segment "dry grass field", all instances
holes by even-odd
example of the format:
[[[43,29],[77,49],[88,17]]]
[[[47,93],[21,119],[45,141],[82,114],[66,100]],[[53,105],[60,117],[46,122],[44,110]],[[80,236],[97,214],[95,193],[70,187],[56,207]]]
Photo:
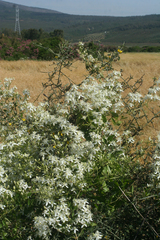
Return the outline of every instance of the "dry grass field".
[[[142,88],[141,89],[141,93],[144,94],[152,83],[152,81],[154,77],[159,78],[160,76],[160,53],[123,53],[121,56],[121,60],[114,64],[115,69],[119,70],[122,69],[123,71],[123,78],[125,79],[130,76],[134,77],[132,82],[133,82],[143,76],[144,83]]]
[[[54,67],[54,66],[53,62],[47,61],[39,61],[29,60],[23,61],[25,60],[22,60],[18,61],[0,61],[0,71],[1,75],[0,79],[3,81],[4,78],[15,78],[12,82],[12,86],[17,86],[17,92],[22,93],[24,89],[28,89],[30,91],[30,95],[31,95],[30,101],[33,102],[41,92],[43,89],[42,83],[44,83],[48,81],[48,72],[49,72],[53,71]],[[73,64],[73,66],[71,70],[65,69],[62,71],[76,83],[80,83],[85,77],[86,72],[85,67],[81,62],[78,61]],[[63,81],[64,84],[68,83],[67,79],[64,76]],[[39,101],[43,101],[44,97],[42,96],[37,100]]]
[[[31,97],[30,101],[34,101],[43,89],[42,84],[48,80],[48,72],[51,72],[54,68],[54,63],[47,61],[32,61],[28,60],[14,61],[5,61],[1,60],[0,63],[0,72],[1,74],[0,79],[3,81],[4,78],[12,78],[16,79],[12,82],[12,86],[16,85],[20,94],[24,89],[28,89],[30,91]],[[130,76],[134,76],[133,77],[132,83],[143,76],[144,81],[143,85],[140,90],[142,94],[146,93],[149,86],[151,86],[153,81],[152,80],[154,77],[159,78],[160,76],[160,53],[124,53],[119,56],[121,57],[120,61],[114,63],[113,65],[116,70],[123,70],[122,74],[124,79]],[[86,73],[85,67],[83,63],[78,61],[73,64],[71,71],[65,69],[64,73],[72,79],[76,83],[80,83],[85,77]],[[146,128],[145,135],[148,136],[156,137],[158,131],[160,131],[160,122],[158,119],[155,123],[155,128]],[[43,101],[43,96],[39,97],[39,101]],[[64,83],[67,83],[67,79],[63,78]],[[158,110],[158,106],[154,106]]]
[[[129,78],[127,77],[132,76],[133,78],[130,83],[132,84],[137,80],[143,76],[143,83],[139,90],[139,92],[143,95],[147,93],[148,88],[153,84],[153,79],[154,77],[158,79],[160,76],[160,53],[122,53],[120,61],[114,64],[115,69],[118,70],[122,69],[123,70],[122,75],[124,79]],[[145,128],[145,131],[143,131],[143,135],[139,138],[144,140],[146,139],[150,136],[156,140],[157,138],[157,134],[160,130],[160,119],[156,119],[154,122],[154,126],[152,125],[151,125]],[[156,103],[157,104],[152,104],[152,106],[156,112],[160,111],[159,105]],[[152,113],[151,115],[150,113],[149,118],[153,117]]]

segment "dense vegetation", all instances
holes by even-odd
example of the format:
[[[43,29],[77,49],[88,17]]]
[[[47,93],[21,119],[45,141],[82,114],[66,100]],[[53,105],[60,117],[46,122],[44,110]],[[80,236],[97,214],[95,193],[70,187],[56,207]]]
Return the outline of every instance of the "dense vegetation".
[[[98,54],[94,57],[90,48],[80,42],[77,47],[77,52],[84,63],[88,72],[86,79],[76,86],[73,79],[68,78],[68,85],[64,85],[61,78],[64,74],[63,69],[71,67],[74,57],[69,53],[73,46],[63,41],[59,46],[59,51],[53,57],[56,65],[48,80],[43,86],[50,90],[45,102],[36,107],[34,104],[28,102],[30,93],[25,89],[22,96],[18,94],[15,87],[11,88],[11,79],[5,79],[0,86],[0,188],[0,238],[6,240],[14,239],[55,240],[68,239],[85,240],[97,240],[101,239],[122,240],[134,239],[141,240],[160,239],[160,224],[159,220],[160,210],[159,188],[160,180],[160,136],[156,141],[150,138],[140,141],[138,137],[144,132],[146,125],[154,126],[154,119],[159,118],[160,113],[154,111],[153,104],[159,105],[160,79],[153,79],[153,84],[144,96],[137,91],[143,83],[142,79],[137,80],[134,85],[130,85],[130,79],[125,80],[121,77],[121,73],[112,69],[112,62],[117,61],[122,50],[118,49],[104,56],[98,49]],[[122,91],[126,93],[122,98]]]
[[[49,49],[53,49],[55,53],[59,51],[59,43],[63,40],[59,37],[50,37],[43,39],[41,39],[41,43],[36,40],[32,40],[28,39],[24,40],[18,37],[9,37],[1,35],[3,36],[0,39],[0,59],[10,60],[29,59],[30,59],[51,60],[53,57],[53,53],[50,52]],[[43,43],[43,48],[42,46]]]
[[[0,41],[0,59],[9,60],[29,59],[48,60],[53,60],[53,51],[55,55],[59,50],[59,45],[63,40],[63,31],[58,29],[53,31],[49,33],[45,32],[41,29],[37,30],[38,29],[33,29],[23,30],[21,37],[17,37],[17,33],[8,29],[4,29],[3,33],[1,34]],[[92,52],[93,56],[97,57],[99,51],[104,54],[106,52],[112,52],[116,50],[117,46],[99,44],[93,42],[84,43],[88,50],[88,53]],[[123,46],[123,52],[160,52],[160,47],[156,46],[147,46],[141,47],[137,46],[129,47]],[[79,54],[77,52],[78,45],[73,43],[71,49],[66,51],[66,53],[70,58],[74,57],[75,58],[79,58]]]
[[[46,32],[51,32],[57,29],[62,29],[64,33],[64,38],[72,42],[76,42],[83,39],[85,41],[97,41],[99,40],[104,43],[115,43],[122,44],[125,40],[126,44],[135,43],[139,44],[141,43],[145,43],[145,45],[160,44],[160,15],[137,16],[135,17],[119,17],[97,16],[82,16],[72,15],[60,13],[45,13],[39,12],[35,12],[31,7],[30,11],[26,10],[20,6],[20,22],[21,30],[26,29],[33,28],[37,29],[42,28]],[[1,30],[6,28],[10,29],[14,29],[15,23],[15,9],[12,4],[6,4],[2,1],[0,1],[0,14]]]

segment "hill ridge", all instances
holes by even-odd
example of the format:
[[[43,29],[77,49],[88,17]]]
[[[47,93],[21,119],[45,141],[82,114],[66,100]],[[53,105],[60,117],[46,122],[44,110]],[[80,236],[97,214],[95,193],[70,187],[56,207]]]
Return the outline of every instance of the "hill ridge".
[[[122,44],[123,42],[130,43],[139,44],[144,43],[148,45],[151,43],[155,44],[160,44],[160,14],[154,14],[142,16],[119,17],[111,16],[100,16],[74,15],[58,12],[53,10],[49,10],[36,7],[29,7],[22,5],[18,4],[20,11],[20,24],[21,30],[26,29],[33,28],[38,29],[42,29],[46,32],[51,32],[57,29],[63,30],[65,39],[71,42],[86,41],[93,41],[97,42],[100,41],[104,44],[111,44],[115,43]],[[15,26],[15,9],[13,8],[16,4],[0,0],[0,31],[5,28],[14,30]]]
[[[12,3],[6,1],[0,0],[0,4],[1,3],[4,5],[9,7],[13,7],[15,4],[15,6],[19,6],[19,10],[20,9],[27,11],[35,12],[44,13],[59,13],[63,14],[60,12],[55,10],[45,9],[47,8],[33,7],[20,4]]]

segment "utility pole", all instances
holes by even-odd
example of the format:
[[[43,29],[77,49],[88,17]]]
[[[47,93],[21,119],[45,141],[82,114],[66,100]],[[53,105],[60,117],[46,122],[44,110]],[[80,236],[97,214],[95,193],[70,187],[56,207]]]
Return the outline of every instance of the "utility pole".
[[[15,32],[18,32],[19,35],[21,35],[20,29],[19,16],[19,8],[20,7],[16,6],[16,15],[15,28]]]

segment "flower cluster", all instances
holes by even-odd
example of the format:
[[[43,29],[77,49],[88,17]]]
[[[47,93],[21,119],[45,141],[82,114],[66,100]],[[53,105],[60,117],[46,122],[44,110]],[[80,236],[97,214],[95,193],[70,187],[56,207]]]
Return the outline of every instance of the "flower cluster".
[[[119,133],[115,130],[113,131],[109,121],[109,120],[113,113],[120,112],[123,108],[123,104],[121,98],[122,87],[118,80],[120,76],[120,72],[114,72],[111,74],[101,82],[96,81],[93,77],[88,77],[79,87],[75,85],[66,93],[64,104],[60,108],[59,114],[65,112],[65,115],[69,120],[71,115],[77,122],[72,121],[76,126],[77,124],[82,131],[82,128],[86,137],[91,140],[92,144],[94,144],[94,155],[98,152],[106,149],[106,143],[108,143],[108,151],[120,150],[120,145],[117,140],[119,137],[119,142],[121,142]],[[109,140],[112,135],[114,139],[111,143]],[[87,132],[89,136],[86,136]]]
[[[34,41],[29,40],[25,40],[25,41],[18,38],[5,38],[7,37],[0,39],[0,57],[1,59],[10,60],[15,60],[32,58],[37,59],[39,55],[39,49],[35,46]]]
[[[152,166],[153,166],[153,172],[152,177],[156,177],[156,178],[158,181],[159,182],[160,178],[160,132],[158,135],[158,140],[157,145],[155,151],[153,155],[154,162]],[[159,183],[158,183],[158,188],[160,185]]]
[[[120,74],[114,71],[104,82],[99,83],[92,78],[86,79],[80,87],[73,86],[66,95],[64,103],[60,108],[58,104],[56,112],[53,116],[48,112],[42,104],[36,107],[26,101],[28,96],[28,91],[24,91],[25,96],[24,101],[20,101],[20,107],[19,111],[23,111],[23,117],[17,120],[17,127],[10,132],[6,131],[2,128],[2,135],[6,136],[4,142],[6,143],[1,146],[1,166],[9,177],[2,185],[3,191],[7,191],[6,186],[13,192],[13,200],[19,192],[22,197],[28,198],[34,192],[39,205],[44,204],[40,213],[34,217],[34,226],[37,231],[38,236],[47,239],[47,236],[51,234],[53,228],[61,232],[75,232],[82,228],[87,227],[92,221],[92,214],[89,204],[85,198],[78,197],[78,193],[83,190],[86,186],[84,175],[92,169],[96,155],[102,151],[106,150],[105,141],[108,141],[108,152],[112,152],[120,147],[116,144],[119,135],[116,131],[112,131],[107,120],[107,116],[111,110],[114,112],[120,111],[122,105],[121,98],[122,86],[117,82],[117,78]],[[88,131],[88,138],[85,131],[82,131],[81,126],[75,124],[70,121],[69,117],[77,112],[81,113],[80,117],[84,123],[90,119]],[[10,81],[6,79],[1,91],[1,95],[4,100],[11,98],[16,94],[13,88],[9,91]],[[27,217],[34,216],[34,208],[32,212],[28,212]],[[109,136],[113,136],[113,141],[109,140]],[[12,113],[12,109],[6,111]]]
[[[85,62],[86,68],[89,71],[90,75],[94,75],[98,78],[99,74],[103,79],[103,71],[113,70],[112,65],[112,61],[116,61],[119,60],[119,53],[120,55],[121,51],[116,51],[107,53],[107,55],[104,55],[104,51],[102,46],[98,49],[94,50],[94,47],[93,50],[85,46],[86,45],[81,42],[78,45],[78,46],[77,50],[79,54],[81,59]]]
[[[43,210],[34,220],[38,236],[45,238],[53,228],[65,232],[74,232],[76,228],[85,227],[92,222],[92,216],[89,205],[86,199],[82,199],[78,197],[78,193],[86,186],[84,175],[86,171],[90,171],[94,157],[94,144],[90,141],[86,141],[84,134],[80,131],[65,118],[58,113],[53,115],[46,111],[43,106],[34,107],[30,104],[24,103],[23,105],[25,112],[20,129],[15,129],[11,132],[8,132],[5,140],[5,144],[1,145],[1,175],[5,173],[9,176],[4,182],[3,178],[1,189],[3,193],[10,193],[6,188],[12,189],[14,199],[19,192],[23,196],[29,196],[34,190],[37,201],[44,204]],[[32,216],[33,212],[28,212],[27,217]],[[15,92],[10,93],[9,97],[13,96]],[[71,207],[73,204],[73,213]],[[87,158],[92,160],[86,160]]]

